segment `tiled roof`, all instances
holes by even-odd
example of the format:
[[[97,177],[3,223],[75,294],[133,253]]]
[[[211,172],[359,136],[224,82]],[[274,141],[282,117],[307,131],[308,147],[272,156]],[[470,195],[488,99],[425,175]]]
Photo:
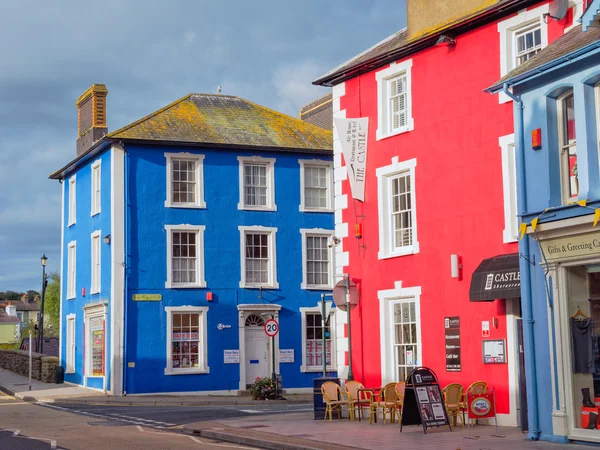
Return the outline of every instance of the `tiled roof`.
[[[485,2],[483,7],[479,7],[467,14],[446,21],[424,30],[408,38],[408,32],[406,28],[399,31],[337,67],[319,77],[313,84],[331,86],[362,73],[373,70],[385,64],[419,51],[435,44],[440,35],[448,31],[459,33],[467,31],[481,24],[496,20],[498,16],[506,15],[541,1],[542,0],[490,0]]]
[[[583,33],[581,25],[577,25],[565,34],[561,36],[555,41],[543,49],[536,55],[513,70],[499,80],[487,90],[492,91],[496,91],[500,89],[505,82],[537,73],[542,66],[569,55],[592,44],[597,43],[600,47],[600,29],[591,28],[587,31]]]
[[[5,312],[0,312],[0,323],[18,323],[20,318],[12,316],[9,315]]]
[[[331,93],[316,100],[301,108],[299,114],[300,119],[306,122],[331,131],[333,130],[333,110],[332,95]]]
[[[13,304],[16,308],[17,311],[36,311],[41,310],[35,301],[33,301],[29,303],[25,303],[21,301],[17,301],[13,302]]]
[[[328,152],[332,152],[332,136],[331,132],[241,98],[232,96],[211,94],[190,94],[129,125],[106,135],[110,139],[123,139],[195,144],[209,144],[240,147],[256,147],[268,149],[283,149]]]

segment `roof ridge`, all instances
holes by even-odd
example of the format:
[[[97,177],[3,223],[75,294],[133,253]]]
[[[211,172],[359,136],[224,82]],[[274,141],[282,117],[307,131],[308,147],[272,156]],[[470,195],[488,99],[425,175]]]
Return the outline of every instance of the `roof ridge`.
[[[191,97],[191,93],[157,110],[152,113],[141,118],[123,127],[112,132],[107,134],[106,137],[110,138],[115,136],[115,135],[128,130],[140,124],[173,107],[179,103]]]
[[[242,99],[242,100],[244,99],[239,96],[235,95],[224,94],[216,93],[191,93],[188,95],[207,96],[213,96],[226,97]]]

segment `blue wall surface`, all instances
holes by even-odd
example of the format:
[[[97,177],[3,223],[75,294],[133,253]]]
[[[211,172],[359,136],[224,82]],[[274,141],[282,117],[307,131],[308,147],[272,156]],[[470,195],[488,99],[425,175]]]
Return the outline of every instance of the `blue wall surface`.
[[[239,389],[239,364],[223,364],[224,349],[239,349],[237,304],[270,303],[280,305],[280,348],[295,349],[295,362],[280,364],[284,387],[310,387],[318,373],[301,373],[301,319],[299,307],[316,307],[322,291],[301,290],[302,274],[302,251],[301,228],[319,228],[334,231],[333,213],[314,213],[300,212],[300,159],[333,160],[328,156],[273,152],[245,152],[228,150],[126,145],[128,161],[126,165],[129,193],[126,221],[130,234],[127,239],[128,276],[126,302],[127,319],[126,354],[127,363],[135,363],[135,367],[126,367],[126,392],[131,393],[233,390]],[[167,319],[166,306],[208,306],[207,325],[209,374],[165,375],[166,359]],[[204,225],[204,255],[206,288],[180,289],[165,289],[167,253],[165,225]],[[277,227],[276,240],[278,289],[266,289],[261,292],[257,289],[240,289],[240,225]],[[204,155],[204,197],[206,209],[166,208],[166,153],[186,152]],[[237,157],[253,155],[275,159],[275,202],[278,210],[271,212],[238,210],[239,192],[239,163]],[[135,293],[162,293],[161,302],[140,302],[131,300]],[[217,330],[218,323],[229,324],[231,328]],[[206,301],[206,290],[213,293],[213,301]]]
[[[102,155],[79,168],[76,172],[76,223],[68,227],[69,203],[69,181],[72,175],[64,179],[64,224],[62,274],[62,308],[61,312],[63,324],[61,331],[61,365],[66,368],[66,315],[76,314],[75,323],[76,340],[75,351],[75,374],[65,373],[65,381],[83,385],[84,367],[84,314],[83,307],[92,303],[107,302],[107,319],[105,325],[105,371],[107,375],[106,386],[110,387],[110,342],[111,330],[110,325],[111,303],[110,295],[111,283],[111,248],[101,240],[101,266],[100,293],[91,294],[91,234],[99,229],[102,237],[111,233],[111,164],[110,151],[106,151]],[[91,180],[92,166],[99,158],[101,162],[101,212],[91,217]],[[68,246],[71,241],[76,241],[76,284],[75,288],[76,298],[67,300]],[[92,377],[87,380],[87,387],[102,389],[104,383],[102,378]],[[84,297],[82,292],[84,288],[86,292]]]

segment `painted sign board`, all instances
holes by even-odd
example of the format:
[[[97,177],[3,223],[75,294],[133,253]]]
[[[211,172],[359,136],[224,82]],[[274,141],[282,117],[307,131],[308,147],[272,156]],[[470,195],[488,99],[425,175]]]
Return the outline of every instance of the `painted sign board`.
[[[280,354],[280,363],[294,363],[294,349],[281,349],[279,350]]]
[[[502,364],[507,362],[506,357],[506,346],[504,340],[484,340],[482,349],[483,353],[483,363],[488,364]]]
[[[486,338],[489,337],[490,337],[490,322],[488,321],[482,321],[482,337]]]
[[[460,333],[460,317],[455,316],[453,317],[446,317],[444,320],[445,342],[446,364],[446,371],[451,372],[461,372],[461,356]]]
[[[366,118],[335,118],[335,125],[342,149],[350,183],[351,190],[353,198],[360,201],[364,201],[364,196],[366,176],[367,143],[368,141],[368,117]]]
[[[540,241],[540,245],[548,261],[567,258],[592,255],[600,253],[600,233],[597,232],[578,235],[562,237]]]
[[[224,363],[227,364],[239,364],[239,350],[235,349],[237,350],[224,350]]]
[[[161,301],[162,299],[162,294],[133,294],[132,297],[133,301]]]
[[[495,398],[494,391],[492,390],[484,394],[467,394],[468,419],[486,419],[495,417]]]

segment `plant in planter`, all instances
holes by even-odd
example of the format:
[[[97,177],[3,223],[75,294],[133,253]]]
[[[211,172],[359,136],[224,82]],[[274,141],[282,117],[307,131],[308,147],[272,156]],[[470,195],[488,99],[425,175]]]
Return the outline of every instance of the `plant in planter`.
[[[251,386],[249,390],[254,400],[258,399],[260,400],[269,399],[271,400],[276,399],[276,388],[275,383],[272,379],[268,378],[263,378],[257,377],[255,381]]]

